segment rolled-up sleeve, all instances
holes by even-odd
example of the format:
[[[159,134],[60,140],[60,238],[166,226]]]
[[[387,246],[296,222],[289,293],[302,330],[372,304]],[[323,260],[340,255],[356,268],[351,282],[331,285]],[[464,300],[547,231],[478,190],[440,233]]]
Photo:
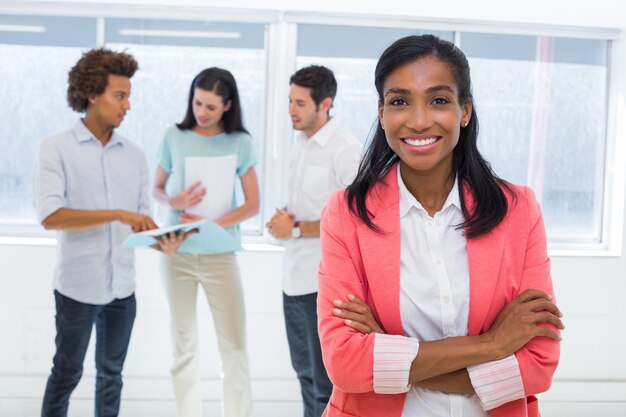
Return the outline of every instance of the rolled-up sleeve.
[[[379,394],[396,394],[408,392],[411,387],[409,383],[409,374],[413,360],[416,358],[419,347],[419,342],[415,339],[397,335],[375,334],[373,366],[373,391]]]
[[[503,359],[472,366],[467,368],[472,384],[484,410],[490,410],[511,401],[516,400],[521,398],[525,398],[524,387],[517,359],[515,355],[511,355]]]
[[[40,145],[34,164],[33,183],[33,201],[39,222],[43,222],[47,217],[66,205],[65,193],[66,189],[65,173],[60,153],[58,148],[55,143],[49,140],[44,140]]]

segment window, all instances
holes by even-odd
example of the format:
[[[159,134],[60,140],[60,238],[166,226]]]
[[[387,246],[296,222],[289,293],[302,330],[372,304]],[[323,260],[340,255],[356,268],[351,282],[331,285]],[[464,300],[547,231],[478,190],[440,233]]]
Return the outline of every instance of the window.
[[[471,65],[474,91],[480,123],[479,147],[498,175],[512,182],[531,186],[541,204],[550,243],[577,242],[599,243],[601,239],[604,187],[607,101],[608,41],[536,36],[523,36],[461,33],[461,47],[467,55]]]
[[[21,224],[33,224],[36,220],[31,194],[32,174],[32,163],[39,139],[72,126],[76,117],[68,107],[66,97],[68,71],[80,57],[82,50],[96,46],[96,18],[86,18],[19,16],[1,15],[0,20],[0,57],[0,76],[3,80],[0,85],[0,148],[0,223]]]
[[[413,27],[405,20],[385,22],[388,27],[375,27],[363,20],[347,23],[339,18],[265,14],[255,22],[207,21],[195,16],[156,19],[135,11],[142,18],[110,17],[85,17],[0,15],[0,68],[2,101],[0,105],[0,222],[5,231],[18,231],[36,224],[31,198],[32,162],[39,139],[72,126],[78,116],[66,103],[67,73],[84,51],[102,44],[114,50],[126,50],[137,58],[140,68],[132,81],[131,109],[119,132],[138,143],[147,155],[150,173],[154,174],[156,153],[166,127],[183,119],[190,81],[202,69],[217,65],[233,72],[241,94],[244,122],[253,137],[262,199],[266,202],[280,200],[284,179],[276,166],[285,166],[284,141],[278,139],[289,135],[286,108],[277,108],[287,97],[286,68],[299,68],[313,64],[325,65],[334,71],[339,88],[331,116],[365,143],[377,116],[377,97],[373,83],[376,61],[384,49],[396,39],[411,34],[431,33],[458,44],[470,59],[477,114],[480,122],[479,148],[501,178],[533,188],[542,207],[551,248],[605,248],[609,203],[617,198],[604,182],[610,162],[607,121],[609,110],[609,57],[612,37],[594,34],[594,39],[572,36],[535,36],[530,27],[526,35],[479,33],[479,25],[442,25],[446,30],[430,30],[438,24],[428,22],[429,31]],[[263,235],[264,213],[242,224],[246,235]],[[278,72],[268,56],[284,59]],[[231,19],[224,13],[219,18]]]

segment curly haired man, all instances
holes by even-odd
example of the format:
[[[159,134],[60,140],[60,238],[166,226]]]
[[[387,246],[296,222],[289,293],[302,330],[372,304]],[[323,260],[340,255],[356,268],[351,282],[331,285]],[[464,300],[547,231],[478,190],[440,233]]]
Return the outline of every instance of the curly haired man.
[[[130,233],[157,227],[149,215],[148,174],[145,156],[140,149],[114,131],[122,122],[129,108],[130,80],[139,66],[131,55],[101,48],[86,52],[69,73],[67,100],[72,109],[85,115],[72,128],[49,137],[41,142],[35,163],[34,180],[34,202],[39,219],[45,228],[58,230],[58,257],[54,278],[54,294],[56,306],[56,349],[43,400],[41,415],[45,417],[67,417],[70,395],[80,380],[85,356],[94,325],[96,330],[95,362],[96,366],[95,417],[118,416],[122,383],[122,370],[136,313],[134,255],[133,250],[123,249],[119,246]]]

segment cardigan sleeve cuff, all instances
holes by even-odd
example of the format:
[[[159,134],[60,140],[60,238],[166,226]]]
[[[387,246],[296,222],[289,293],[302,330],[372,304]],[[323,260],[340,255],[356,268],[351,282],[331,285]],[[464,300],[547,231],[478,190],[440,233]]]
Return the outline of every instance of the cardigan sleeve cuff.
[[[473,387],[485,411],[490,410],[511,401],[525,397],[524,389],[520,371],[519,364],[515,355],[511,355],[503,359],[472,366],[467,368],[471,381]]]
[[[409,377],[409,372],[413,361],[417,355],[419,348],[419,342],[415,339],[402,336],[381,334],[376,334],[375,338],[373,356],[373,389],[375,393],[382,394],[396,394],[408,392],[410,390]]]

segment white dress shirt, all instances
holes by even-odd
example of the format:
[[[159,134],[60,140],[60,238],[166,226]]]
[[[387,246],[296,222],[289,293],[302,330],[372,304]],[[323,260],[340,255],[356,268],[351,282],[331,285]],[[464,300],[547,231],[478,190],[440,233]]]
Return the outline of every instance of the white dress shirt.
[[[408,375],[411,363],[419,350],[419,341],[431,341],[458,336],[466,336],[468,332],[469,294],[469,273],[466,240],[458,225],[464,222],[458,188],[456,180],[441,210],[431,217],[405,186],[398,168],[399,200],[401,231],[400,305],[402,323],[406,338],[396,336],[376,335],[376,346],[374,356],[374,388],[376,392],[387,393],[408,392],[401,417],[445,416],[460,417],[483,417],[489,415],[483,410],[488,410],[513,399],[523,398],[524,392],[518,364],[514,354],[504,359],[470,367],[470,377],[477,394],[449,394],[408,385]],[[396,356],[398,348],[402,353],[404,362],[399,373],[390,372],[380,363],[393,363],[387,351]],[[385,372],[384,387],[377,387],[377,374],[381,369]]]
[[[331,193],[336,190],[344,188],[352,182],[357,172],[363,145],[350,133],[339,126],[333,119],[331,119],[309,139],[302,131],[297,137],[290,161],[287,210],[294,213],[297,221],[318,221]],[[283,267],[283,291],[290,296],[304,295],[318,292],[318,280],[317,275],[321,254],[319,237],[303,237],[287,241]]]

